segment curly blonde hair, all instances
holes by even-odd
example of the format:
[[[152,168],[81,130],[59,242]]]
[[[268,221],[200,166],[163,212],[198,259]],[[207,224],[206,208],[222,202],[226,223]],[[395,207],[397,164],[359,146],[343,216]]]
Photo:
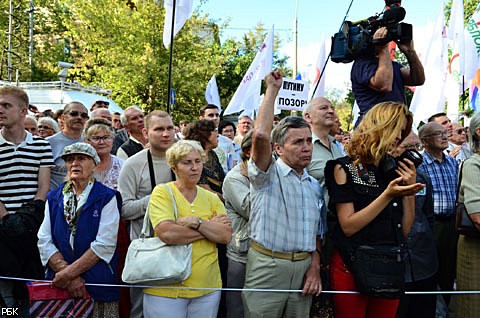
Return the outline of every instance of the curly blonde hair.
[[[413,120],[413,116],[406,105],[398,102],[383,102],[376,105],[371,109],[367,113],[354,132],[350,143],[346,146],[346,150],[350,157],[354,159],[355,163],[362,162],[366,164],[372,164],[377,165],[383,157],[387,154],[391,147],[395,142],[399,132],[401,132],[401,140],[397,143],[400,143],[410,134]],[[407,127],[403,130],[404,125]]]

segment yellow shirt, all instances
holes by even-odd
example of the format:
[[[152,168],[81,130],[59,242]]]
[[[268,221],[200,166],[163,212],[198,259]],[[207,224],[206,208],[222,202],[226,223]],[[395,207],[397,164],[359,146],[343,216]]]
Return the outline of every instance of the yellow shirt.
[[[216,244],[206,239],[202,239],[192,243],[192,273],[190,277],[182,283],[178,284],[172,284],[167,286],[192,287],[220,288],[222,284],[218,262],[218,255]],[[217,215],[226,213],[225,208],[218,196],[202,188],[197,186],[197,195],[192,204],[190,204],[176,187],[172,181],[167,183],[172,190],[177,206],[179,218],[187,216],[194,215],[205,220],[211,219],[215,212]],[[170,193],[164,183],[156,186],[151,195],[149,206],[149,216],[154,229],[162,221],[175,219],[173,206]],[[148,288],[143,291],[151,295],[173,298],[193,298],[202,296],[214,291]]]

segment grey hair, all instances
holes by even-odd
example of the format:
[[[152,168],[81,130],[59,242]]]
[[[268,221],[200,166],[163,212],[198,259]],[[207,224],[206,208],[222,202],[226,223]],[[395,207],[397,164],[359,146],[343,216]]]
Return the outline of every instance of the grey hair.
[[[480,113],[476,113],[471,119],[469,129],[469,135],[470,145],[472,152],[476,153],[480,153],[480,141],[479,137],[475,131],[476,129],[480,127]]]
[[[41,125],[42,123],[46,123],[51,125],[55,133],[57,133],[59,132],[59,128],[58,123],[52,118],[47,116],[45,117],[41,117],[38,121],[38,125]]]
[[[132,105],[132,106],[127,107],[121,115],[120,114],[120,119],[123,126],[126,126],[128,123],[126,116],[127,111],[130,109],[136,109],[142,112],[143,114],[143,112],[140,108],[140,107],[136,105]]]
[[[310,131],[310,127],[308,123],[304,118],[300,117],[292,116],[288,116],[283,119],[276,125],[272,131],[271,135],[271,139],[272,144],[277,144],[283,146],[285,142],[287,135],[288,130],[292,128],[300,128],[307,127]]]
[[[35,125],[38,125],[38,121],[37,120],[34,116],[30,115],[26,115],[26,118],[33,120],[35,123]]]

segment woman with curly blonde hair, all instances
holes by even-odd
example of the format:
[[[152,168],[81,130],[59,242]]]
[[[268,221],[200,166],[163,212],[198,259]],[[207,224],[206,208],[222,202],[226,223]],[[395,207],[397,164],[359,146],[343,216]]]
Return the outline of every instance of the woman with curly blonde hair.
[[[398,248],[403,244],[403,237],[407,235],[413,223],[415,207],[414,195],[425,186],[416,182],[416,172],[414,164],[409,159],[397,163],[389,154],[411,132],[412,116],[405,104],[393,102],[384,102],[373,107],[366,115],[359,125],[346,149],[348,156],[328,162],[325,171],[326,184],[330,197],[329,208],[336,214],[338,221],[333,231],[333,240],[335,248],[330,267],[332,288],[341,291],[357,290],[361,294],[335,294],[334,299],[336,317],[395,317],[399,301],[396,295],[382,295],[367,292],[368,287],[360,285],[360,269],[359,254],[364,247],[384,246]],[[399,280],[403,280],[404,273],[398,273]],[[373,265],[380,267],[384,265],[379,262]],[[392,161],[397,167],[392,169]]]

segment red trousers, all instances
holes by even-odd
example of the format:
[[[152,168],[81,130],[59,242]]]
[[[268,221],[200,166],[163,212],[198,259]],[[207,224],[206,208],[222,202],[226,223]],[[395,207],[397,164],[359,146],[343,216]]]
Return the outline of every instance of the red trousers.
[[[389,299],[370,297],[358,294],[334,294],[333,298],[334,302],[335,318],[359,318],[368,317],[375,318],[379,317],[386,318],[390,317],[395,318],[399,302],[399,299]],[[353,275],[347,268],[344,264],[339,252],[335,250],[331,259],[330,272],[331,286],[333,290],[340,291],[357,291],[355,284]]]

